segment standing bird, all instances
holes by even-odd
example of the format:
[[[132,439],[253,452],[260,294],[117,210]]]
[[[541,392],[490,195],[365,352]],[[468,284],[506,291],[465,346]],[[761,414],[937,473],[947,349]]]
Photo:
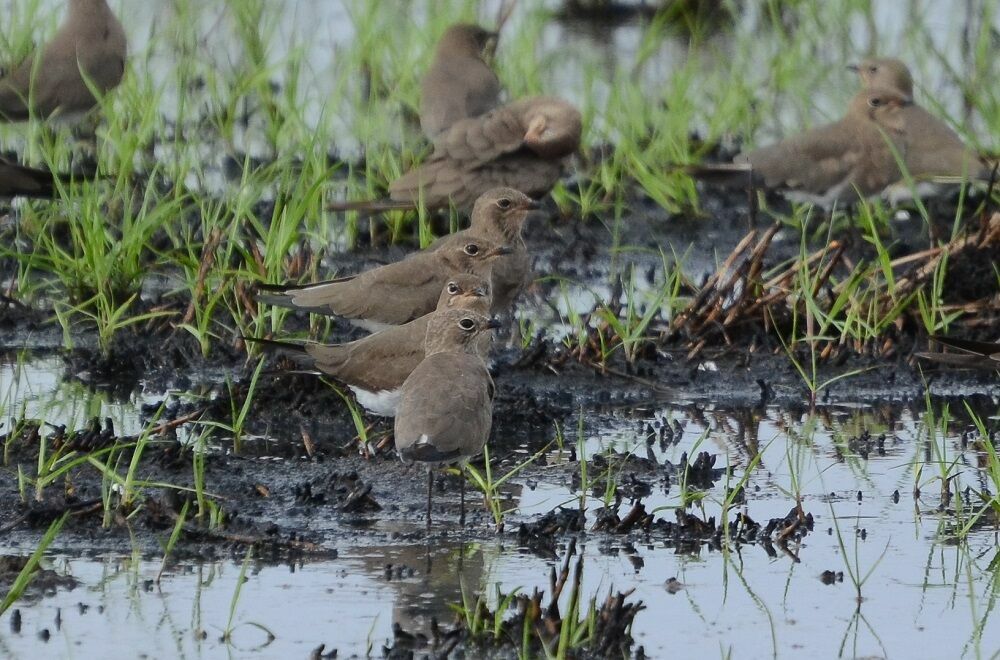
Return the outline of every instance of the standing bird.
[[[426,357],[407,378],[402,387],[400,403],[394,426],[396,449],[404,462],[414,461],[428,463],[427,526],[431,524],[433,466],[458,462],[462,468],[460,524],[464,525],[464,466],[467,460],[480,452],[488,440],[491,428],[494,384],[483,360],[476,352],[477,337],[499,326],[495,320],[470,311],[450,310],[432,318],[428,326],[425,347]]]
[[[911,103],[900,112],[906,126],[905,141],[905,165],[911,176],[916,179],[935,177],[977,178],[988,179],[991,173],[976,151],[966,146],[958,135],[944,122],[916,103]],[[902,61],[892,58],[870,58],[848,68],[858,73],[865,89],[879,88],[896,90],[900,94],[913,98],[913,80],[909,69]]]
[[[420,204],[427,208],[445,208],[452,204],[460,209],[469,210],[480,195],[496,187],[511,187],[538,199],[549,192],[561,176],[566,158],[578,149],[582,132],[581,114],[568,102],[552,97],[530,97],[501,107],[484,115],[458,121],[436,139],[433,153],[426,161],[391,183],[389,200],[336,202],[327,207],[331,210],[359,210],[374,211],[415,208]]]
[[[864,90],[852,98],[845,116],[838,121],[737,156],[733,165],[714,165],[698,166],[688,169],[694,176],[727,184],[743,184],[750,175],[754,184],[781,191],[788,199],[816,204],[828,209],[837,203],[848,203],[878,194],[901,177],[896,153],[905,158],[905,118],[903,112],[911,103],[910,97],[897,91],[880,87]]]
[[[459,273],[471,273],[488,280],[495,260],[513,252],[511,247],[474,235],[454,235],[444,239],[437,249],[416,252],[398,262],[378,267],[360,274],[306,285],[259,285],[258,302],[327,315],[341,316],[370,331],[376,331],[392,325],[401,325],[433,311],[449,278]]]
[[[938,336],[930,336],[931,340],[941,345],[959,351],[955,353],[935,353],[927,352],[917,353],[917,357],[940,363],[960,367],[993,370],[1000,370],[1000,343],[974,341]]]
[[[421,81],[420,120],[421,127],[427,137],[432,140],[459,120],[478,116],[494,109],[500,104],[501,85],[495,73],[485,59],[499,35],[472,24],[456,24],[449,27],[439,40],[431,66]]]
[[[509,188],[496,188],[486,192],[477,199],[472,210],[470,227],[455,234],[480,236],[511,246],[513,253],[494,264],[492,271],[492,314],[500,314],[510,309],[514,301],[530,283],[532,270],[531,258],[523,237],[525,221],[530,211],[539,208],[538,203],[520,191]],[[437,242],[430,247],[436,248]]]
[[[33,115],[42,118],[57,117],[63,119],[86,113],[98,103],[90,87],[103,94],[117,86],[123,77],[127,50],[126,38],[122,26],[104,0],[68,0],[68,12],[63,23],[50,42],[43,48],[39,57],[31,55],[0,81],[0,121],[23,121]]]
[[[376,415],[394,417],[399,404],[400,390],[405,380],[425,357],[425,340],[431,319],[453,310],[466,310],[486,315],[490,308],[490,290],[488,281],[473,274],[460,274],[452,277],[443,289],[435,311],[400,326],[391,326],[374,334],[349,343],[333,345],[314,342],[296,343],[247,337],[248,341],[255,342],[286,356],[303,368],[331,376],[347,385],[354,393],[359,403],[371,413]],[[487,359],[492,337],[491,333],[481,333],[475,346],[476,353],[483,359]]]

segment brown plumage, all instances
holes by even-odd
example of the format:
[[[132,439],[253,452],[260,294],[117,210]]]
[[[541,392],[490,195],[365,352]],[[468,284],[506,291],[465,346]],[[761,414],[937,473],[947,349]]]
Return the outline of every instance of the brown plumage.
[[[905,127],[905,162],[907,170],[914,179],[937,177],[976,178],[989,179],[990,169],[973,149],[966,146],[955,131],[920,105],[913,103],[900,110]],[[908,67],[900,60],[893,58],[871,58],[849,68],[857,72],[865,89],[879,88],[896,90],[902,95],[913,97],[913,79]]]
[[[428,208],[446,207],[450,203],[461,209],[470,209],[481,194],[495,187],[511,187],[536,198],[548,193],[561,175],[565,159],[579,148],[582,129],[581,115],[573,106],[563,100],[551,97],[531,97],[501,107],[484,115],[458,121],[436,139],[434,151],[428,160],[393,182],[389,188],[391,201],[415,205],[421,201]]]
[[[496,188],[482,194],[476,201],[472,210],[470,227],[453,235],[478,235],[511,246],[513,253],[494,264],[492,271],[492,313],[497,314],[508,311],[517,297],[530,284],[532,277],[531,258],[522,235],[526,218],[531,210],[538,208],[538,203],[523,193],[511,188]],[[438,243],[432,244],[432,248],[445,239],[439,239]]]
[[[928,352],[916,353],[920,358],[943,364],[960,367],[993,370],[1000,370],[1000,343],[973,341],[932,335],[931,340],[943,346],[957,351],[957,353],[934,353]]]
[[[435,311],[400,326],[392,326],[364,338],[349,343],[333,345],[314,342],[295,343],[253,338],[245,338],[288,357],[301,367],[333,377],[351,388],[361,405],[373,414],[394,417],[399,401],[399,390],[407,377],[423,359],[428,325],[432,318],[453,309],[473,311],[484,315],[489,312],[490,304],[489,282],[473,274],[460,274],[451,277],[442,292]],[[485,359],[488,355],[493,336],[488,333],[481,333],[475,348],[478,355]]]
[[[750,175],[756,185],[779,190],[792,200],[811,202],[830,209],[835,203],[850,203],[860,198],[880,194],[887,186],[901,178],[894,150],[905,157],[905,145],[902,138],[905,128],[901,112],[910,102],[909,98],[894,90],[874,88],[859,93],[852,99],[845,117],[838,121],[737,156],[733,165],[711,165],[692,168],[692,174],[699,177],[737,185],[746,183]]]
[[[431,66],[421,82],[420,121],[424,133],[432,140],[459,120],[478,116],[496,108],[500,103],[501,85],[496,75],[484,57],[491,43],[495,43],[496,34],[473,24],[456,24],[448,28],[439,40]]]
[[[451,276],[461,273],[473,273],[485,279],[490,278],[490,270],[497,259],[511,253],[512,247],[474,235],[457,235],[445,238],[437,249],[417,252],[398,262],[370,270],[360,274],[312,284],[287,286],[259,285],[258,300],[264,303],[327,315],[334,315],[352,320],[356,325],[371,330],[381,329],[388,325],[402,325],[434,310],[443,288]]]
[[[57,179],[68,182],[71,178],[67,175],[57,174],[44,170],[27,167],[0,158],[0,197],[7,198],[20,196],[25,197],[47,198],[55,196],[55,183]]]
[[[38,61],[31,55],[0,81],[0,121],[24,121],[31,115],[46,118],[54,115],[64,118],[90,111],[97,102],[87,83],[103,94],[117,86],[123,77],[127,45],[123,28],[104,0],[68,0],[68,12],[61,26],[52,39],[42,50]]]
[[[494,385],[483,359],[476,353],[477,336],[499,326],[497,322],[482,315],[463,310],[451,310],[433,318],[428,327],[425,348],[426,356],[404,382],[394,426],[396,448],[402,460],[428,463],[428,495],[427,524],[431,521],[432,466],[445,463],[463,463],[482,450],[488,440],[491,428]],[[463,474],[462,521],[464,525],[464,478]]]

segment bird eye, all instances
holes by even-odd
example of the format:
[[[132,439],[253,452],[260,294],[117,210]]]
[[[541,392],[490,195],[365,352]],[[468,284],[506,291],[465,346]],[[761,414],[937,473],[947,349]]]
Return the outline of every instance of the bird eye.
[[[473,319],[467,317],[460,320],[459,323],[460,328],[465,331],[472,331],[475,327],[475,323]]]
[[[878,67],[874,65],[872,65],[868,67],[868,71],[873,74],[877,72],[878,71]]]
[[[457,284],[453,282],[450,282],[447,287],[447,291],[450,295],[454,295],[459,293],[459,288]]]
[[[869,100],[869,105],[872,107],[879,107],[884,103],[880,97],[871,97]]]
[[[466,245],[464,250],[467,255],[472,256],[476,256],[481,251],[478,245],[470,243]]]
[[[512,204],[511,200],[507,198],[502,198],[497,201],[497,206],[501,209],[505,210],[511,208]]]

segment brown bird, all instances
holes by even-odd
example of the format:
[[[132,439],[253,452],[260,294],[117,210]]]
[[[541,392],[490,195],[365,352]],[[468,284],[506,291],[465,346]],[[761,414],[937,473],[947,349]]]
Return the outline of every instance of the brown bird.
[[[354,392],[358,402],[372,414],[393,417],[399,404],[400,390],[406,378],[425,357],[425,341],[430,320],[453,309],[467,310],[486,315],[490,307],[489,281],[472,274],[460,274],[452,277],[443,289],[435,311],[400,326],[392,326],[366,337],[349,343],[334,345],[313,342],[295,343],[247,337],[248,341],[258,343],[292,359],[296,364],[315,373],[329,375],[344,383]],[[493,336],[489,333],[480,333],[475,350],[484,360],[488,355]]]
[[[485,192],[498,187],[510,187],[537,198],[548,193],[561,175],[565,159],[579,148],[582,129],[581,115],[573,106],[563,100],[551,97],[531,97],[501,107],[482,116],[460,120],[436,139],[434,151],[428,160],[390,184],[390,200],[337,202],[329,206],[329,210],[362,210],[373,211],[416,208],[419,203],[428,208],[443,208],[451,204],[463,210],[471,209],[476,199]]]
[[[954,177],[959,179],[990,178],[990,170],[976,151],[966,146],[958,135],[945,123],[914,102],[902,109],[901,114],[905,127],[905,165],[910,175],[915,179],[935,177]],[[913,80],[909,69],[902,61],[892,58],[870,58],[848,68],[858,73],[865,89],[878,88],[895,90],[901,94],[913,98]],[[933,192],[933,185],[924,187],[924,191]]]
[[[445,207],[450,203],[467,210],[483,192],[501,186],[514,188],[534,197],[539,197],[549,192],[562,173],[564,159],[578,149],[582,132],[581,114],[568,102],[552,97],[531,97],[501,107],[484,115],[458,121],[435,140],[434,151],[428,160],[390,184],[390,200],[415,205],[422,202],[428,208]]]
[[[496,108],[500,103],[501,85],[495,73],[487,62],[486,57],[498,35],[473,24],[456,24],[449,27],[438,42],[431,66],[421,81],[420,124],[427,137],[432,140],[459,120],[478,116]]]
[[[532,264],[522,233],[529,212],[539,207],[537,202],[521,192],[510,188],[496,188],[482,194],[476,201],[472,210],[470,227],[454,235],[465,234],[483,236],[491,240],[511,246],[512,254],[495,263],[492,270],[492,313],[497,314],[509,310],[514,301],[531,282]],[[436,248],[437,242],[430,247]]]
[[[91,86],[103,94],[117,86],[123,77],[127,48],[126,37],[122,26],[104,0],[68,0],[68,12],[61,26],[52,39],[42,50],[40,57],[30,56],[0,80],[0,121],[24,121],[31,115],[43,118],[54,116],[65,119],[87,112],[97,104]]]
[[[26,167],[0,158],[0,198],[23,197],[46,198],[55,196],[56,190],[56,180],[68,182],[73,178],[69,175],[54,173],[45,170]]]
[[[941,345],[958,351],[958,353],[935,353],[927,352],[917,353],[917,357],[944,364],[961,367],[994,370],[1000,370],[1000,343],[982,342],[938,336],[930,336],[931,340]]]
[[[890,184],[902,177],[894,151],[905,157],[905,126],[902,112],[911,102],[909,97],[895,90],[872,88],[860,92],[852,99],[845,117],[836,122],[815,128],[772,145],[759,148],[737,156],[733,165],[709,165],[689,169],[694,176],[731,184],[746,183],[749,174],[756,185],[779,190],[791,200],[810,202],[829,209],[836,203],[848,203],[879,194]]]
[[[497,321],[470,311],[450,310],[432,318],[428,326],[425,348],[426,356],[404,382],[394,428],[396,448],[403,461],[428,463],[427,526],[431,523],[433,466],[458,462],[463,468],[467,460],[481,451],[488,440],[491,428],[494,385],[483,359],[476,352],[477,337],[499,326]],[[461,488],[461,522],[464,526],[464,473]]]
[[[281,286],[262,284],[256,300],[264,303],[326,315],[340,316],[369,331],[379,330],[391,325],[402,325],[434,310],[443,288],[453,275],[470,272],[488,280],[493,263],[499,258],[511,254],[513,248],[479,236],[463,234],[446,237],[437,249],[417,252],[398,262],[375,268],[360,274],[306,285]]]

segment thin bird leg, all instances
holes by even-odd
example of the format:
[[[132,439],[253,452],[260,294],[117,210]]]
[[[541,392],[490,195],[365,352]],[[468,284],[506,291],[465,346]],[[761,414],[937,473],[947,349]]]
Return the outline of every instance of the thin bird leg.
[[[465,527],[465,484],[466,478],[464,468],[464,466],[460,466],[460,476],[461,480],[460,485],[460,526]]]
[[[433,471],[431,467],[428,467],[428,475],[427,506],[427,511],[426,524],[429,531],[431,524],[432,489],[433,487]]]

